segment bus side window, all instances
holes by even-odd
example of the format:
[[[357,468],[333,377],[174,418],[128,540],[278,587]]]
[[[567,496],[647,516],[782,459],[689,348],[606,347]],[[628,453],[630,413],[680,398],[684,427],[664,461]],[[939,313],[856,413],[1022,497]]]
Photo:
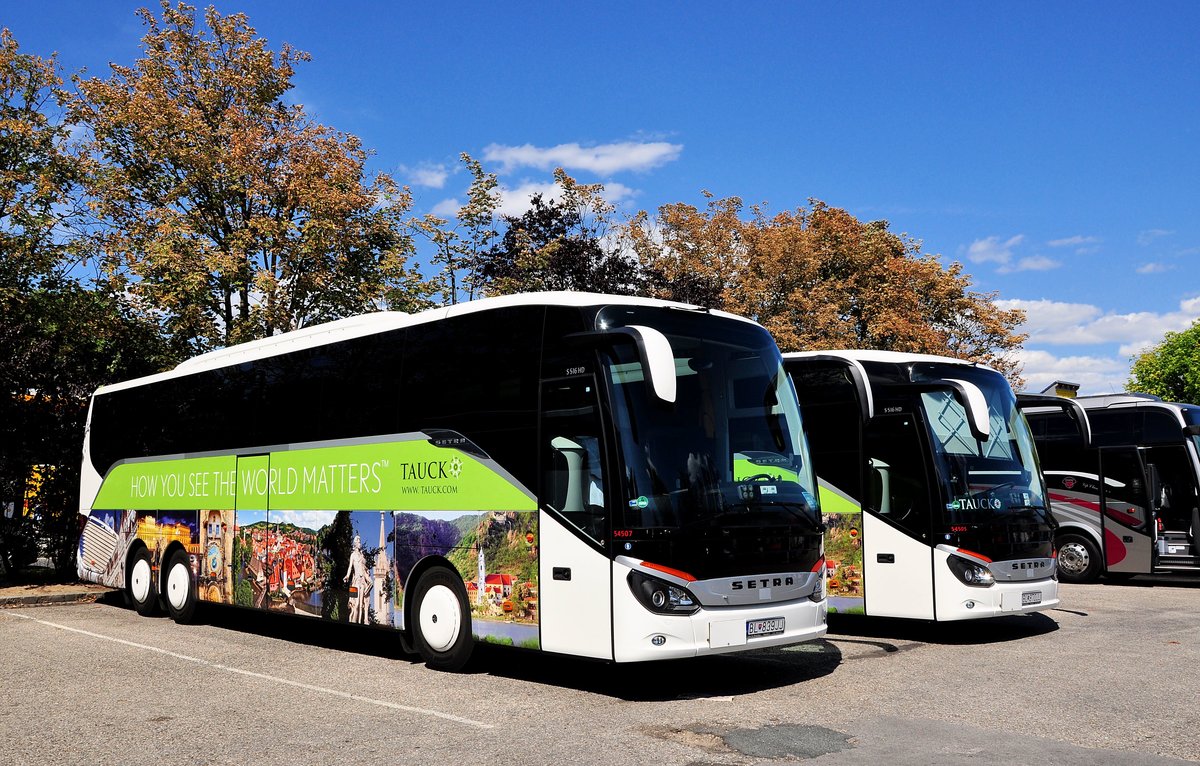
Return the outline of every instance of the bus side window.
[[[543,384],[543,409],[541,434],[542,474],[542,503],[598,542],[603,542],[607,535],[607,520],[600,420],[598,412],[595,380],[590,374],[576,377],[548,381]]]
[[[916,422],[911,415],[877,416],[870,421],[864,431],[864,453],[867,458],[866,507],[919,536],[928,533],[930,521],[929,491],[926,468],[922,457],[924,448],[919,437]]]

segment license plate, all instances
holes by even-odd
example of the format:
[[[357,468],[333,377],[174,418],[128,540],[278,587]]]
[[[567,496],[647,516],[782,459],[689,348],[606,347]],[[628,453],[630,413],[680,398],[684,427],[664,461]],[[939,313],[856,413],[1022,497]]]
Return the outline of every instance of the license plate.
[[[746,637],[775,635],[784,633],[785,618],[781,617],[767,618],[747,621],[746,626]]]
[[[1021,602],[1022,606],[1039,604],[1042,600],[1042,594],[1039,590],[1034,592],[1023,592],[1021,595]]]

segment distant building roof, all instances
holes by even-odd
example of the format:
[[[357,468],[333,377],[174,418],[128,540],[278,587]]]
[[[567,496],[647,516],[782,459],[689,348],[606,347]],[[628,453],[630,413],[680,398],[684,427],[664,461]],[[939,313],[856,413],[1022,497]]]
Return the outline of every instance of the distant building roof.
[[[1049,394],[1067,398],[1076,398],[1080,387],[1080,384],[1063,381],[1055,381],[1040,392],[1043,394]]]

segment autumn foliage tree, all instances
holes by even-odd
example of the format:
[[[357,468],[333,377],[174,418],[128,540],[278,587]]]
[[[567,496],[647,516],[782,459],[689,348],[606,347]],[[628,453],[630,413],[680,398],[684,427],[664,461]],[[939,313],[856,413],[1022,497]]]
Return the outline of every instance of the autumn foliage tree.
[[[71,116],[91,131],[83,153],[92,205],[104,225],[99,239],[106,274],[160,314],[177,342],[193,351],[238,342],[381,306],[421,301],[409,288],[420,281],[406,263],[412,249],[405,218],[409,196],[384,173],[365,178],[367,153],[357,138],[310,120],[301,105],[286,102],[296,65],[310,58],[286,44],[272,52],[241,13],[223,16],[210,6],[199,24],[194,7],[163,1],[160,19],[144,8],[139,13],[146,28],[143,57],[132,66],[112,65],[110,77],[80,80]]]
[[[156,324],[140,321],[131,313],[123,295],[84,284],[78,261],[86,251],[80,238],[87,224],[78,185],[81,170],[64,147],[71,131],[64,118],[62,83],[55,60],[22,52],[9,30],[0,31],[0,360],[0,502],[6,510],[0,517],[0,576],[13,574],[40,553],[48,556],[61,576],[74,575],[73,555],[78,541],[77,512],[81,444],[89,396],[99,384],[157,371],[169,360]]]
[[[727,310],[754,318],[766,327],[784,350],[863,348],[949,355],[988,363],[1019,382],[1019,369],[1011,354],[1025,339],[1014,330],[1024,318],[1020,311],[1003,311],[993,304],[994,295],[971,290],[971,282],[958,262],[944,268],[937,256],[923,253],[919,241],[889,231],[887,222],[862,222],[845,211],[813,199],[811,207],[769,216],[762,207],[751,207],[747,218],[740,198],[717,199],[708,194],[708,206],[704,210],[685,204],[664,205],[654,219],[643,213],[631,221],[630,238],[646,272],[647,289],[653,295]]]

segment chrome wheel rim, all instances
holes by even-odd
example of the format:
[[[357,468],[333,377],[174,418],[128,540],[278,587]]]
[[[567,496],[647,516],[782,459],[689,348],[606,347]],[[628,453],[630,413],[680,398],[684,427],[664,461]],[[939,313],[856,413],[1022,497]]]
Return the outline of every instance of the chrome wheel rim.
[[[1069,574],[1078,575],[1086,571],[1090,563],[1090,556],[1086,546],[1078,542],[1070,542],[1059,548],[1058,565],[1061,570]]]

